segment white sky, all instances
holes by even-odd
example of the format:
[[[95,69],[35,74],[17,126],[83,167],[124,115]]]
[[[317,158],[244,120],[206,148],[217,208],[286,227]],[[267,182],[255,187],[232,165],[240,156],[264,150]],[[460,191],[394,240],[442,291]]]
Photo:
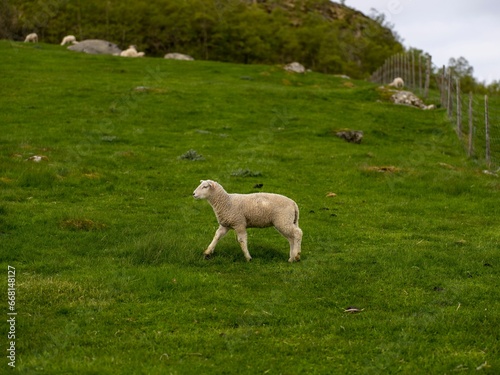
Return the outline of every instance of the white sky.
[[[490,83],[494,80],[500,80],[500,0],[495,0],[346,0],[344,4],[369,16],[372,8],[385,15],[386,22],[392,24],[393,28],[402,39],[405,47],[412,47],[420,49],[432,56],[434,64],[438,66],[448,65],[449,58],[455,58],[464,57],[474,69],[474,76],[478,81]]]

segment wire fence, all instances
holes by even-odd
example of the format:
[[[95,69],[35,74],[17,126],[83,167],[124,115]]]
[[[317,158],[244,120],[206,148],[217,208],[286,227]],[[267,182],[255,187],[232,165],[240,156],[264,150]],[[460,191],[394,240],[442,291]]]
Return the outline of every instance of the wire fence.
[[[471,92],[463,92],[460,87],[460,78],[452,68],[446,67],[438,68],[432,64],[431,56],[411,52],[409,53],[395,55],[387,59],[383,65],[372,74],[371,81],[385,85],[390,84],[397,77],[404,79],[405,89],[411,91],[428,103],[434,103],[445,109],[448,117],[456,132],[467,155],[479,164],[484,165],[491,171],[500,172],[500,97],[496,96],[489,97]]]

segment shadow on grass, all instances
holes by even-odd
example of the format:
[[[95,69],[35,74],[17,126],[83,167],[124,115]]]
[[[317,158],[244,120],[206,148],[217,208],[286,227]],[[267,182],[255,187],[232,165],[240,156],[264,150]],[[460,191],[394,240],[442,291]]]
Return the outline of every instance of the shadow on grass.
[[[280,263],[287,262],[288,258],[288,254],[287,250],[281,251],[276,245],[271,245],[271,246],[257,243],[248,249],[252,257],[251,263],[259,262],[260,263]],[[207,260],[204,262],[217,264],[232,263],[247,263],[247,262],[236,240],[233,246],[231,243],[225,244],[219,244],[216,249],[213,255]]]
[[[237,242],[228,240],[218,244],[215,252],[210,259],[205,260],[203,253],[205,246],[201,245],[199,241],[182,240],[177,237],[162,233],[147,234],[133,242],[122,254],[123,258],[127,258],[135,265],[152,265],[156,266],[166,263],[170,264],[191,265],[201,265],[235,263],[246,263],[244,256]],[[283,244],[279,248],[274,244],[254,242],[249,249],[254,261],[257,260],[268,263],[279,263],[288,261],[288,245]]]

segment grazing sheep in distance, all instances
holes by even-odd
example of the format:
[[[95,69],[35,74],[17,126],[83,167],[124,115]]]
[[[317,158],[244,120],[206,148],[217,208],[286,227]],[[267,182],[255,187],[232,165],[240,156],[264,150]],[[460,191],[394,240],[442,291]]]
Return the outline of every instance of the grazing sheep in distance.
[[[26,44],[26,42],[30,42],[37,43],[38,41],[38,35],[35,33],[31,33],[27,35],[24,41]]]
[[[398,77],[394,79],[388,86],[392,86],[398,88],[403,88],[404,86],[404,82],[402,78]]]
[[[125,50],[120,53],[120,56],[125,57],[142,57],[145,55],[144,52],[137,52],[136,47],[132,45],[127,49]]]
[[[209,180],[201,180],[199,185],[193,193],[194,199],[207,199],[213,209],[218,221],[219,226],[212,241],[204,252],[205,259],[209,259],[214,250],[217,243],[230,229],[234,229],[237,235],[237,239],[247,261],[252,259],[247,247],[247,233],[246,228],[262,228],[274,226],[290,243],[290,253],[289,262],[300,261],[302,230],[298,227],[299,211],[297,204],[291,199],[282,195],[269,193],[237,194],[228,194],[219,183]]]
[[[71,43],[74,44],[79,43],[76,41],[76,37],[73,35],[68,35],[64,37],[61,43],[61,46]]]

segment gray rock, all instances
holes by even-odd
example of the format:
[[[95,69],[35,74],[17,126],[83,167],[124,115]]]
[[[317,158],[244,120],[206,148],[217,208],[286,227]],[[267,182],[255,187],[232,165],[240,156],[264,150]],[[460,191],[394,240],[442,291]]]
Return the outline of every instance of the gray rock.
[[[120,55],[121,50],[117,45],[107,41],[103,40],[93,39],[88,40],[84,40],[74,45],[68,47],[69,50],[80,52],[84,52],[90,54],[99,54]]]
[[[168,59],[180,60],[189,61],[193,61],[194,59],[194,58],[188,55],[183,54],[179,53],[169,53],[164,56],[165,59]]]
[[[426,110],[434,109],[434,105],[427,106],[421,99],[411,92],[407,91],[395,91],[391,97],[391,101],[396,104],[401,104],[416,107],[421,109]]]
[[[336,133],[336,136],[345,140],[348,142],[353,143],[357,143],[357,144],[361,143],[363,136],[363,131],[347,130],[343,130],[345,131],[340,131]]]
[[[290,72],[299,73],[305,73],[305,67],[301,64],[297,62],[292,62],[284,67],[285,70]]]

